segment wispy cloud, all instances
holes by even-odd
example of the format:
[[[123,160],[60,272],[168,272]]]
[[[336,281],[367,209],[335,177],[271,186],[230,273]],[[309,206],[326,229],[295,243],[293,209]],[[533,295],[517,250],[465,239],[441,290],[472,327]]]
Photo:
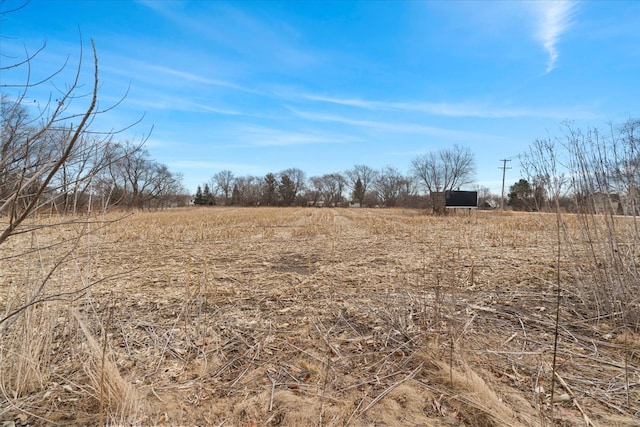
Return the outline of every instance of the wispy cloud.
[[[249,146],[256,147],[281,146],[307,145],[312,144],[341,144],[350,142],[359,141],[360,139],[352,136],[341,134],[336,134],[311,130],[294,131],[255,126],[242,126],[233,129],[234,134],[242,136],[243,143],[249,143]]]
[[[219,80],[209,78],[163,66],[153,65],[149,67],[152,70],[185,80],[190,82],[199,84],[223,87],[249,93],[260,94],[258,91],[230,82]]]
[[[225,162],[209,161],[187,160],[177,160],[169,162],[172,167],[184,169],[203,169],[208,171],[212,170],[221,169],[230,169],[236,171],[242,171],[255,169],[255,167],[251,165]]]
[[[551,72],[556,66],[559,55],[557,45],[562,35],[572,26],[575,13],[577,6],[576,2],[568,0],[556,0],[554,1],[539,1],[531,3],[537,15],[537,26],[535,36],[542,44],[549,56],[546,73]]]
[[[140,91],[146,95],[137,97],[129,96],[125,99],[128,107],[136,107],[143,110],[156,110],[175,111],[197,113],[210,113],[224,115],[236,116],[245,115],[244,113],[233,109],[212,106],[201,102],[193,101],[181,96],[159,95],[153,93],[149,91],[145,92]]]
[[[218,47],[233,51],[236,58],[244,59],[246,67],[255,67],[255,60],[260,60],[263,68],[271,67],[276,68],[296,69],[317,65],[320,59],[314,54],[296,42],[296,35],[298,31],[290,25],[282,21],[269,21],[261,20],[245,12],[240,8],[231,4],[216,2],[209,3],[207,8],[208,14],[194,14],[187,12],[183,2],[172,2],[142,1],[141,3],[173,23],[180,28],[190,32]]]
[[[474,102],[452,103],[406,102],[383,101],[369,100],[354,98],[343,98],[311,94],[305,94],[300,96],[308,100],[340,105],[376,111],[403,111],[450,117],[503,118],[533,117],[563,119],[568,117],[577,118],[591,118],[595,116],[588,112],[582,107],[569,107],[549,109],[530,109],[514,107],[498,107],[488,103]]]
[[[352,119],[341,116],[326,114],[307,112],[290,108],[293,114],[308,120],[339,123],[384,132],[415,134],[443,137],[460,138],[470,139],[477,138],[484,138],[490,136],[477,133],[443,128],[412,124],[413,123],[397,123],[367,120]]]
[[[302,96],[309,100],[379,111],[410,111],[443,116],[462,117],[474,117],[489,118],[511,116],[518,116],[522,114],[514,110],[497,110],[486,105],[470,104],[437,103],[419,102],[395,102],[368,100],[353,98],[342,98],[318,95],[306,94]]]

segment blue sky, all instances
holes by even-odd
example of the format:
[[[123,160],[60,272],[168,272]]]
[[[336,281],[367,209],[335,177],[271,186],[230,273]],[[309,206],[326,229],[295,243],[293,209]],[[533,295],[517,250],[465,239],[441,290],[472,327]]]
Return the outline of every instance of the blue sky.
[[[562,136],[561,122],[570,120],[580,127],[602,127],[640,117],[640,2],[536,2],[266,1],[74,1],[32,0],[24,9],[4,16],[0,25],[2,62],[34,51],[46,40],[46,48],[32,65],[32,80],[53,72],[69,57],[70,65],[49,84],[40,86],[30,94],[36,101],[44,99],[72,77],[82,41],[87,58],[90,37],[95,41],[100,63],[100,107],[106,107],[127,95],[117,108],[101,116],[92,126],[101,130],[119,129],[145,115],[142,123],[117,135],[122,139],[139,140],[154,127],[146,146],[153,158],[184,175],[184,185],[192,191],[220,170],[229,169],[236,175],[262,175],[296,166],[311,176],[343,171],[358,163],[377,168],[391,165],[406,173],[414,156],[456,144],[470,147],[477,160],[477,183],[499,194],[502,176],[500,159],[510,158],[507,186],[521,177],[517,156],[536,138]],[[4,83],[24,80],[25,73],[5,72],[0,77]],[[0,8],[7,10],[23,2],[8,0]],[[84,106],[80,98],[74,108]]]

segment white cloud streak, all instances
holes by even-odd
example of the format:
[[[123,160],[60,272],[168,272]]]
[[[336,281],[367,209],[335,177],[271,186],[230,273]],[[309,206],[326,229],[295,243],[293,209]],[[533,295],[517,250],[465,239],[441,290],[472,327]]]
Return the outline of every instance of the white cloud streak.
[[[170,166],[182,169],[200,169],[209,171],[219,169],[231,169],[237,171],[244,171],[248,170],[257,169],[251,165],[235,163],[223,162],[210,161],[190,160],[176,160],[169,162]]]
[[[230,82],[203,77],[198,75],[186,72],[163,66],[152,65],[148,67],[152,70],[198,84],[200,84],[223,87],[239,91],[256,94],[262,94],[255,90]]]
[[[544,118],[564,119],[568,117],[577,118],[594,118],[593,114],[586,112],[582,107],[567,107],[555,109],[543,109],[537,110],[531,109],[498,107],[485,103],[464,102],[460,103],[401,102],[368,100],[353,98],[342,98],[310,94],[305,94],[300,96],[308,100],[377,111],[403,111],[450,117],[503,118],[533,117]]]
[[[242,126],[234,129],[234,134],[242,136],[242,143],[234,144],[237,148],[239,145],[253,147],[284,146],[306,145],[313,144],[342,144],[357,141],[359,141],[359,138],[346,135],[341,135],[310,130],[300,131],[292,131],[255,126]]]
[[[384,132],[413,134],[455,138],[476,139],[483,139],[487,137],[493,137],[495,136],[478,133],[456,130],[406,123],[395,123],[367,120],[350,119],[345,117],[327,114],[321,114],[290,109],[296,116],[313,121],[339,123]]]
[[[247,61],[247,66],[255,66],[255,61],[260,60],[263,67],[271,66],[277,68],[302,68],[315,65],[320,61],[315,55],[304,48],[297,46],[295,42],[295,29],[284,23],[275,21],[275,24],[258,20],[233,5],[214,2],[209,3],[216,12],[210,15],[188,14],[181,3],[177,3],[153,1],[142,1],[141,3],[181,28],[185,29],[216,45],[232,49]]]
[[[546,73],[551,72],[556,66],[559,55],[557,46],[561,36],[573,25],[573,18],[577,5],[574,1],[564,0],[557,0],[553,1],[539,1],[531,3],[535,8],[538,20],[535,37],[542,43],[543,48],[547,51],[549,58],[547,65]]]
[[[180,96],[158,96],[152,93],[147,96],[142,96],[134,97],[129,95],[126,99],[126,105],[129,107],[134,107],[146,110],[155,110],[174,111],[200,113],[209,113],[232,116],[240,116],[245,114],[243,112],[227,108],[221,108],[208,105],[202,102],[191,101]]]

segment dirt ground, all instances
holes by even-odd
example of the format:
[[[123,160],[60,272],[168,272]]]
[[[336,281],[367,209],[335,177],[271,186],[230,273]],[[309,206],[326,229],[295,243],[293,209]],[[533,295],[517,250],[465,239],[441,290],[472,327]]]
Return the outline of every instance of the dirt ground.
[[[584,260],[563,252],[559,271],[553,216],[473,212],[441,218],[410,210],[302,208],[233,208],[227,207],[136,213],[107,224],[115,216],[18,235],[0,249],[0,317],[5,317],[44,284],[41,301],[1,324],[7,326],[0,336],[0,422],[1,426],[95,424],[209,426],[306,425],[351,426],[640,426],[640,333],[610,321],[607,313],[595,316],[585,308],[578,268]],[[558,272],[561,286],[557,349],[554,354]],[[552,386],[554,355],[557,372]]]

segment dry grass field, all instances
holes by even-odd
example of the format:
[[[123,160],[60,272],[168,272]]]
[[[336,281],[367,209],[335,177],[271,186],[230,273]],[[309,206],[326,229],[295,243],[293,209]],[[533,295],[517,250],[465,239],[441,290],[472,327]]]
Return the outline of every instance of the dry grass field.
[[[409,210],[282,208],[204,208],[98,217],[89,222],[67,218],[65,224],[16,235],[0,248],[0,368],[0,424],[4,426],[48,425],[305,426],[635,426],[640,425],[640,339],[635,292],[620,313],[605,310],[589,296],[602,277],[615,283],[621,271],[609,269],[587,249],[598,245],[596,225],[588,239],[576,217],[563,216],[560,255],[555,215],[482,213],[437,217]],[[628,263],[640,262],[636,241],[623,242],[626,235],[638,236],[632,221],[620,219],[613,232],[620,233],[617,249]],[[40,218],[29,226],[59,223],[61,218]],[[561,285],[559,318],[556,323],[557,282]],[[556,369],[553,404],[551,398],[554,358]]]

